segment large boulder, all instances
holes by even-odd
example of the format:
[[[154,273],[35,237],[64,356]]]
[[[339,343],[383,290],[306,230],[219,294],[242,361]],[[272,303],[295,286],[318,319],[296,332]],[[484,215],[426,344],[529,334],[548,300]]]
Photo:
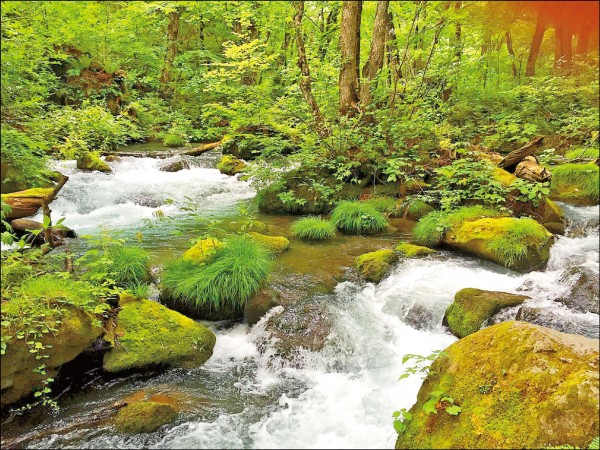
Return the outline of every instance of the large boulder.
[[[492,316],[505,307],[515,306],[522,303],[530,297],[522,295],[518,295],[502,292],[487,291],[473,288],[465,288],[456,293],[454,301],[447,309],[444,316],[443,324],[447,326],[453,334],[460,338],[476,332],[484,326]]]
[[[396,449],[441,448],[461,449],[468,448],[543,448],[565,444],[584,448],[598,435],[599,419],[599,340],[567,334],[522,322],[509,321],[492,326],[459,340],[446,349],[434,362],[419,392],[416,404],[410,409],[411,419],[404,422],[406,428],[397,438]]]
[[[399,255],[394,251],[385,249],[364,254],[357,257],[355,261],[356,267],[365,280],[376,283],[378,283],[387,275],[395,263],[399,260]]]
[[[442,242],[452,248],[497,263],[517,272],[527,272],[544,268],[548,261],[550,254],[550,248],[554,241],[551,233],[539,223],[531,219],[523,218],[499,217],[501,218],[485,218],[458,223],[445,233]]]
[[[214,333],[204,326],[177,312],[173,311],[158,303],[148,300],[120,302],[121,307],[115,325],[108,328],[106,338],[114,346],[104,355],[103,368],[109,372],[119,372],[127,370],[161,366],[191,368],[200,366],[210,358],[216,341]]]
[[[550,187],[550,195],[552,199],[567,203],[578,205],[598,205],[599,201],[600,180],[599,167],[594,163],[586,164],[563,164],[552,168],[553,175]]]
[[[237,174],[243,172],[246,167],[247,166],[245,162],[231,155],[223,155],[221,161],[217,164],[217,168],[221,173],[232,176]]]
[[[100,158],[96,153],[92,152],[88,152],[83,155],[77,160],[76,167],[79,169],[84,170],[106,172],[111,172],[112,170],[108,164],[100,159]]]
[[[31,347],[22,339],[14,339],[9,342],[5,353],[1,357],[1,402],[2,406],[15,402],[27,396],[33,391],[41,388],[46,378],[55,376],[62,365],[74,359],[85,350],[102,335],[102,329],[93,315],[74,308],[64,308],[60,325],[54,333],[45,334],[41,341],[44,346],[49,346],[43,353],[49,357],[41,361],[36,358],[36,353],[31,353]],[[47,366],[45,375],[33,371],[42,363]],[[9,335],[13,332],[2,325],[2,336]]]

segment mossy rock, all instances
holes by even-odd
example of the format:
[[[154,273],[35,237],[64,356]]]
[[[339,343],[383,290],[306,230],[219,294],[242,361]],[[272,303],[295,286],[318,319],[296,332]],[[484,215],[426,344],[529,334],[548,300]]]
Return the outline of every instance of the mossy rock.
[[[112,170],[108,164],[100,159],[100,158],[96,153],[92,152],[87,152],[77,160],[76,168],[80,169],[85,170],[105,172],[111,172]]]
[[[427,256],[431,254],[437,253],[437,251],[433,249],[427,247],[411,244],[406,242],[402,242],[396,246],[395,250],[400,253],[401,256],[407,258],[411,258]]]
[[[272,237],[274,236],[268,236],[255,232],[250,232],[249,234],[255,242],[269,250],[271,252],[277,254],[287,251],[290,247],[290,242],[286,237],[280,236]]]
[[[364,254],[357,257],[355,263],[357,268],[365,280],[376,283],[380,282],[391,269],[394,263],[396,263],[399,259],[398,254],[392,250],[381,250]]]
[[[419,392],[416,404],[410,410],[413,419],[406,422],[406,430],[398,436],[396,449],[466,448],[545,448],[564,444],[584,448],[598,435],[599,421],[599,378],[598,373],[599,363],[598,340],[560,332],[523,322],[509,321],[489,327],[461,339],[450,346],[435,360]],[[450,405],[446,402],[430,402],[433,394],[441,392],[451,398],[460,411],[456,416],[445,411]]]
[[[550,188],[550,197],[554,200],[577,205],[591,206],[599,204],[600,178],[599,167],[593,162],[588,164],[564,164],[552,168],[552,178]]]
[[[447,309],[442,323],[447,326],[454,335],[461,338],[478,331],[495,314],[503,308],[521,304],[530,297],[502,292],[487,291],[473,288],[465,288],[456,293],[454,301]]]
[[[119,372],[127,370],[161,366],[192,368],[201,365],[210,358],[216,339],[215,335],[206,327],[181,314],[171,310],[161,304],[148,300],[142,300],[124,304],[119,312],[115,326],[107,331],[107,338],[114,346],[104,355],[103,368],[109,372]]]
[[[208,238],[199,241],[190,248],[184,252],[183,259],[191,260],[198,264],[204,263],[210,260],[217,250],[223,247],[223,244],[218,240],[214,238]]]
[[[42,381],[57,374],[59,367],[72,360],[93,344],[102,334],[102,328],[94,316],[73,307],[63,309],[64,315],[61,319],[61,323],[56,332],[45,335],[41,342],[45,345],[51,346],[44,353],[50,357],[42,361],[47,367],[47,375],[42,375],[32,371],[40,365],[40,361],[35,359],[35,354],[30,352],[30,347],[22,340],[12,339],[7,346],[6,353],[1,356],[1,387],[2,391],[1,402],[2,406],[15,402],[27,396],[33,391],[42,387]],[[3,326],[2,335],[13,334],[10,330]]]
[[[171,404],[153,401],[139,401],[127,405],[119,410],[115,418],[114,422],[116,430],[120,433],[129,433],[133,434],[142,433],[149,433],[155,431],[162,426],[173,422],[176,418],[178,413],[175,407]]]
[[[500,183],[505,187],[509,187],[518,179],[514,174],[507,171],[499,167],[494,167],[492,171],[492,176],[494,180]]]
[[[272,308],[281,304],[281,295],[273,289],[268,287],[264,287],[249,299],[244,308],[244,320],[249,325],[253,325],[259,322],[260,319]]]
[[[551,233],[539,223],[531,219],[521,218],[501,217],[499,218],[486,218],[458,223],[445,233],[442,242],[455,249],[496,263],[518,272],[527,272],[544,268],[550,256],[550,248],[554,241]]]
[[[433,211],[434,211],[434,208],[426,203],[420,200],[404,201],[400,208],[401,213],[403,217],[407,219],[416,221]]]
[[[399,192],[400,196],[404,196],[412,194],[417,194],[429,188],[431,185],[426,183],[421,180],[410,179],[405,182],[400,184],[399,188]]]
[[[239,173],[243,172],[247,165],[245,162],[231,155],[223,155],[222,159],[217,165],[217,169],[222,173],[228,175],[235,175]]]

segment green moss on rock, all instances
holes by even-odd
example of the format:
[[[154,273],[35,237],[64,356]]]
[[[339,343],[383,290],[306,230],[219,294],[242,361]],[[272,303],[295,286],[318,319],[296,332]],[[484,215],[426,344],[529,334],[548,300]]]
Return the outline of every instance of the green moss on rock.
[[[199,241],[186,251],[185,251],[183,255],[183,259],[190,260],[198,264],[204,263],[211,259],[218,249],[223,247],[223,244],[218,240],[214,238],[208,238]]]
[[[165,403],[152,401],[139,401],[127,405],[119,410],[115,418],[115,427],[118,432],[123,433],[147,433],[155,431],[163,425],[173,422],[177,416],[177,410],[173,405]]]
[[[235,175],[239,173],[243,172],[247,165],[245,162],[231,155],[223,155],[222,159],[217,165],[217,169],[222,173],[228,175]]]
[[[550,190],[551,199],[578,205],[596,205],[599,203],[600,181],[600,176],[599,167],[594,163],[586,164],[564,164],[552,168],[552,176]]]
[[[451,332],[458,337],[462,338],[477,331],[495,314],[503,308],[518,305],[530,298],[522,295],[517,295],[501,292],[488,291],[471,288],[467,288],[459,291],[455,296],[454,302],[447,308],[444,318],[443,323],[448,326]]]
[[[76,165],[78,169],[95,171],[106,172],[111,172],[112,170],[108,164],[100,159],[97,153],[92,152],[88,152],[78,159]]]
[[[366,280],[377,283],[381,281],[391,268],[393,264],[397,262],[399,258],[397,253],[392,250],[381,250],[364,254],[356,258],[356,267]]]
[[[281,253],[287,251],[290,247],[290,243],[288,239],[282,236],[272,237],[274,236],[268,236],[255,232],[250,232],[249,234],[255,242],[267,249],[271,252],[276,254]]]
[[[215,335],[206,327],[158,303],[147,300],[126,303],[120,310],[115,328],[108,331],[114,347],[104,355],[103,368],[109,372],[119,372],[132,369],[138,369],[155,366],[165,366],[191,368],[201,365],[210,358],[216,339]]]
[[[412,244],[406,242],[402,242],[396,246],[395,250],[401,254],[401,256],[408,258],[412,258],[426,256],[431,254],[436,253],[436,250],[426,247]]]
[[[416,404],[410,410],[413,419],[405,423],[408,428],[397,438],[396,449],[443,448],[542,448],[563,444],[584,447],[598,434],[599,421],[598,340],[560,332],[523,322],[510,321],[495,325],[470,335],[449,346],[434,362],[419,392]],[[460,406],[461,412],[456,416],[436,408],[436,413],[428,413],[422,408],[436,390],[453,399],[454,404]]]

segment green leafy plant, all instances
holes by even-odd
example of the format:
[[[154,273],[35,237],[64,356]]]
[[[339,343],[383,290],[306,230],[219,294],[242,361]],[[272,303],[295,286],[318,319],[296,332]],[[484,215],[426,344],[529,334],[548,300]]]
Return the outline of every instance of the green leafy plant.
[[[404,408],[400,410],[394,412],[392,416],[394,419],[393,424],[394,428],[398,435],[400,435],[406,431],[408,424],[412,419],[412,415],[409,411]]]
[[[331,239],[335,237],[336,231],[335,225],[331,222],[318,217],[305,217],[294,222],[291,227],[293,235],[303,240],[312,241],[319,241]]]
[[[516,198],[517,201],[524,202],[531,202],[535,207],[539,206],[539,201],[546,197],[547,197],[550,192],[549,183],[532,183],[518,177],[510,186],[510,188],[515,189],[519,194]]]
[[[348,234],[372,234],[383,230],[389,225],[384,215],[379,212],[371,205],[359,202],[345,201],[335,207],[331,216],[331,220],[337,228]]]
[[[402,373],[398,379],[401,380],[417,374],[421,374],[423,379],[429,374],[431,365],[436,358],[447,356],[442,350],[437,350],[425,356],[416,354],[407,354],[402,357],[402,364],[404,365],[411,361],[409,366]]]
[[[422,410],[428,414],[437,414],[438,410],[443,409],[447,413],[453,416],[459,415],[462,411],[462,408],[455,404],[454,398],[445,395],[443,391],[435,391],[430,394],[429,400],[422,405]]]

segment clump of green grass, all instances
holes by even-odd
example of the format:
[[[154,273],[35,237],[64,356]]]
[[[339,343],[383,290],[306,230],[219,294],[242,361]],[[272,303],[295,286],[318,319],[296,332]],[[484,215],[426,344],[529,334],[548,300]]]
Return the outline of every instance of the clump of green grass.
[[[163,137],[163,145],[167,146],[168,147],[181,147],[185,145],[186,144],[186,140],[182,137],[176,134],[168,134]]]
[[[331,222],[318,217],[305,217],[294,222],[291,227],[293,235],[303,240],[312,241],[319,241],[331,239],[336,236],[336,226]]]
[[[387,220],[383,214],[375,209],[373,206],[365,203],[353,201],[345,201],[338,204],[332,213],[331,220],[337,228],[348,234],[371,234],[384,230],[388,225]]]
[[[199,265],[189,260],[180,260],[166,266],[162,280],[163,289],[167,296],[175,302],[179,302],[188,309],[200,311],[203,307],[208,306],[216,310],[221,310],[227,307],[243,308],[250,296],[258,291],[262,282],[267,278],[271,267],[271,256],[268,251],[247,236],[235,236],[226,240],[224,247],[220,248],[209,262],[203,265]]]
[[[582,148],[575,149],[568,151],[565,155],[568,159],[587,158],[600,158],[600,152],[599,148],[593,148],[589,147],[591,148],[586,148],[582,149]]]
[[[563,164],[552,168],[551,190],[551,194],[559,198],[563,195],[567,197],[580,197],[597,202],[600,194],[600,190],[599,167],[594,163],[586,164]]]
[[[547,241],[548,237],[548,233],[543,226],[534,220],[529,218],[522,218],[511,221],[504,233],[499,234],[487,242],[487,248],[500,256],[507,266],[511,266],[516,262],[521,260],[528,255],[530,247],[539,247]]]
[[[374,207],[378,211],[386,215],[396,215],[398,212],[398,199],[392,197],[386,196],[379,196],[373,197],[363,201],[362,203],[370,205]]]
[[[507,217],[507,213],[477,205],[473,206],[463,207],[453,211],[433,211],[420,219],[412,231],[413,239],[417,244],[429,247],[437,246],[442,240],[445,233],[453,226],[466,221],[476,220],[482,218]]]
[[[146,283],[150,280],[150,274],[148,266],[150,258],[148,254],[144,249],[134,246],[121,246],[111,248],[108,253],[108,257],[111,262],[107,265],[107,270],[114,279],[116,284],[122,287],[134,286]]]

